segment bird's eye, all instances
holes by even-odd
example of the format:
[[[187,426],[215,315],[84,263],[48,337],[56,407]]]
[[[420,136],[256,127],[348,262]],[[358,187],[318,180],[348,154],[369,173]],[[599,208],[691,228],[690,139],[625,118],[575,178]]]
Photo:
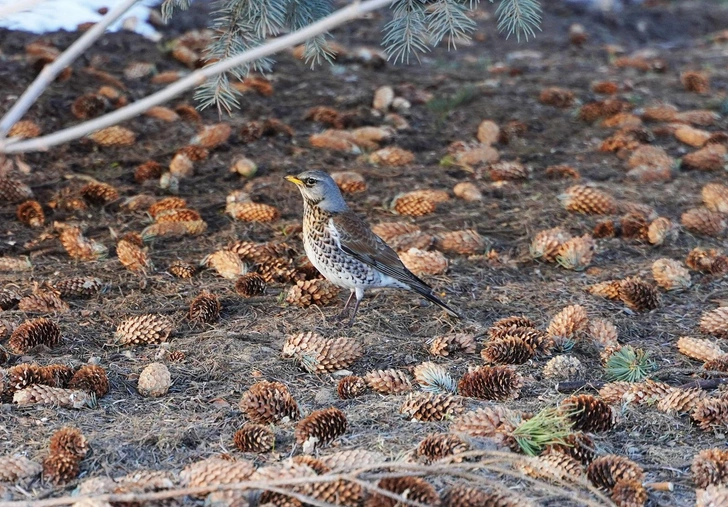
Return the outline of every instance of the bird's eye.
[[[316,182],[316,180],[312,178],[308,178],[304,180],[305,185],[308,186],[313,186]]]

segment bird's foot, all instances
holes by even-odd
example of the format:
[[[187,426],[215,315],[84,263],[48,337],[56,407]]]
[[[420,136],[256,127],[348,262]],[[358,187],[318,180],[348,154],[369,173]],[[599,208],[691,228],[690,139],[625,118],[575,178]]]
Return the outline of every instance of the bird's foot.
[[[333,320],[340,322],[345,320],[349,318],[349,313],[348,308],[344,308],[342,311],[333,316]]]

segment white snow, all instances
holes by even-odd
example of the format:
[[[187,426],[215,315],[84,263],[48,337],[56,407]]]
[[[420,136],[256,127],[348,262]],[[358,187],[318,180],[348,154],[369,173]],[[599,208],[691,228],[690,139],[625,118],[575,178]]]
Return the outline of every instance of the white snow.
[[[7,8],[14,10],[16,6],[27,10],[12,13],[6,16],[0,16],[0,27],[17,30],[39,33],[51,32],[59,30],[74,31],[79,24],[87,22],[98,22],[102,17],[97,10],[103,7],[111,9],[120,0],[0,0],[0,12]],[[154,27],[147,23],[150,7],[159,4],[159,0],[143,0],[126,12],[124,16],[111,25],[108,30],[117,31],[122,28],[129,28],[147,37],[157,40],[159,36]]]

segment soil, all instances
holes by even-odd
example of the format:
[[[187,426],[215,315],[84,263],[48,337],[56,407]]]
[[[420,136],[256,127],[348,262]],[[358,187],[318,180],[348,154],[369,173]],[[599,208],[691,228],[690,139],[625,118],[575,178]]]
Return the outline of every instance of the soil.
[[[5,367],[24,362],[82,364],[93,362],[106,368],[112,388],[94,410],[0,405],[0,456],[23,454],[40,461],[46,456],[49,436],[64,425],[79,427],[93,449],[82,465],[81,477],[120,477],[137,469],[180,470],[193,461],[225,452],[263,465],[300,452],[293,439],[293,423],[276,427],[276,453],[243,456],[233,445],[232,434],[245,422],[237,401],[256,380],[285,382],[304,413],[334,405],[346,413],[350,429],[322,454],[345,449],[377,449],[393,459],[408,454],[429,433],[447,431],[449,422],[407,422],[398,413],[404,397],[369,393],[346,402],[336,396],[337,375],[308,373],[279,353],[287,336],[313,330],[327,337],[349,336],[362,343],[366,354],[349,368],[357,376],[375,369],[407,369],[429,359],[445,365],[454,379],[483,362],[478,354],[433,358],[426,349],[433,338],[450,333],[483,334],[494,320],[511,315],[527,315],[543,329],[561,308],[580,303],[592,318],[606,318],[618,326],[620,342],[649,351],[658,368],[650,377],[676,387],[701,376],[702,364],[677,353],[677,337],[698,334],[701,314],[722,304],[728,293],[722,277],[692,272],[692,287],[680,292],[661,291],[661,306],[645,313],[585,292],[595,282],[637,275],[652,282],[651,263],[662,257],[683,261],[693,247],[723,248],[725,239],[693,235],[685,230],[661,247],[622,238],[597,239],[597,252],[588,271],[577,272],[530,259],[528,245],[538,230],[560,226],[575,235],[589,234],[600,217],[568,213],[556,197],[575,181],[547,178],[545,168],[563,163],[575,167],[583,179],[621,199],[647,204],[676,223],[684,211],[700,205],[702,185],[725,180],[725,174],[675,170],[670,182],[639,183],[627,178],[625,160],[597,149],[614,130],[577,119],[581,104],[605,98],[590,91],[593,81],[615,81],[621,89],[616,96],[639,108],[664,101],[684,110],[703,109],[728,114],[728,45],[709,42],[708,36],[728,26],[726,3],[692,1],[628,7],[617,13],[599,13],[558,2],[547,2],[542,28],[535,40],[519,43],[498,35],[490,4],[482,5],[476,41],[451,52],[439,48],[424,56],[420,65],[374,67],[353,61],[311,70],[290,54],[277,55],[271,76],[273,95],[243,94],[240,109],[221,119],[234,127],[231,139],[195,165],[195,175],[180,181],[179,194],[209,224],[205,234],[176,240],[158,239],[147,246],[156,269],[142,275],[126,270],[115,256],[113,235],[141,230],[151,222],[147,213],[123,211],[119,201],[82,212],[63,212],[46,207],[46,227],[41,230],[26,227],[15,218],[16,204],[0,203],[0,256],[31,256],[33,271],[0,273],[2,286],[30,294],[34,284],[78,276],[99,277],[108,288],[88,300],[69,300],[70,311],[49,316],[62,327],[63,345],[11,357]],[[447,274],[424,278],[465,316],[455,321],[409,292],[389,290],[368,293],[353,328],[343,330],[332,318],[343,305],[344,294],[333,306],[301,308],[284,303],[290,284],[271,285],[264,296],[246,300],[235,293],[233,283],[207,268],[189,280],[176,279],[165,270],[175,259],[196,263],[235,240],[285,241],[303,254],[299,233],[284,234],[300,221],[303,206],[298,191],[281,177],[307,169],[359,171],[369,184],[366,192],[346,196],[353,209],[372,222],[409,221],[434,234],[449,230],[476,229],[499,257],[450,255]],[[167,165],[175,151],[188,143],[198,126],[141,116],[123,124],[138,134],[134,147],[103,148],[85,139],[22,157],[32,172],[20,175],[44,205],[64,188],[76,189],[90,177],[114,186],[123,198],[141,194],[167,196],[154,181],[140,186],[133,177],[136,166],[151,159]],[[661,413],[652,406],[616,405],[618,424],[610,432],[594,434],[597,453],[625,455],[643,466],[648,482],[674,482],[674,492],[649,490],[648,505],[692,505],[696,498],[688,467],[699,449],[724,446],[725,431],[703,432],[687,417]],[[130,102],[162,88],[146,79],[124,79],[123,69],[133,61],[151,62],[161,71],[186,69],[166,52],[167,42],[186,30],[205,27],[202,9],[179,14],[158,45],[132,33],[107,34],[73,65],[73,78],[52,85],[26,115],[48,133],[79,122],[69,111],[74,99],[105,84],[81,70],[92,62],[122,81]],[[440,102],[416,103],[402,114],[411,128],[397,131],[391,144],[413,151],[415,163],[395,168],[371,165],[365,156],[312,148],[307,138],[325,127],[304,119],[307,109],[318,105],[357,112],[362,124],[381,124],[383,119],[370,112],[374,90],[384,85],[427,92]],[[452,141],[473,141],[479,123],[487,118],[503,126],[514,119],[528,126],[521,136],[496,145],[502,160],[519,160],[533,171],[524,182],[494,182],[462,167],[440,164]],[[174,384],[162,398],[142,398],[135,389],[141,369],[161,355],[159,346],[124,348],[114,342],[114,329],[125,317],[145,313],[168,314],[177,323],[172,339],[160,349],[184,352],[183,362],[168,362]],[[0,110],[6,111],[35,76],[24,47],[38,38],[64,49],[78,37],[78,33],[30,34],[0,30]],[[259,186],[252,197],[281,210],[281,219],[267,224],[234,221],[224,213],[226,195],[246,185],[246,180],[228,170],[233,159],[242,154],[257,162]],[[473,181],[485,195],[481,202],[467,202],[453,197],[429,215],[412,219],[393,215],[388,205],[398,193],[419,188],[451,189],[461,181]],[[543,377],[546,356],[515,367],[526,379],[519,398],[502,403],[512,409],[534,412],[557,404],[569,394],[557,391],[557,380]],[[71,260],[54,233],[53,222],[82,223],[86,236],[109,246],[112,255],[95,263]],[[378,46],[387,13],[380,13],[334,31],[335,40],[348,48]],[[219,322],[203,327],[192,325],[186,317],[190,301],[204,289],[217,294],[223,307]],[[664,72],[615,67],[606,45],[619,46],[624,55],[647,49],[665,62]],[[280,135],[245,143],[237,131],[249,121],[276,118],[295,130],[292,138]],[[606,380],[597,349],[579,343],[572,353],[585,365],[577,380],[596,384]],[[27,500],[66,494],[77,482],[57,488],[36,480],[23,488],[7,488],[4,499]],[[573,90],[577,102],[563,109],[539,103],[539,92],[553,85]],[[681,71],[706,69],[712,86],[706,94],[688,93],[680,82]],[[651,141],[677,159],[694,150],[666,134]],[[574,22],[582,25],[588,38],[580,47],[569,42],[568,29]],[[16,324],[41,315],[10,309],[0,317]],[[539,492],[542,504],[565,505],[565,496]],[[508,479],[513,490],[529,496],[529,482]],[[220,122],[216,110],[201,111],[204,123]],[[192,90],[170,104],[194,103]],[[453,480],[435,476],[433,483],[441,489]],[[706,130],[725,131],[723,118]],[[469,399],[469,409],[493,404]]]

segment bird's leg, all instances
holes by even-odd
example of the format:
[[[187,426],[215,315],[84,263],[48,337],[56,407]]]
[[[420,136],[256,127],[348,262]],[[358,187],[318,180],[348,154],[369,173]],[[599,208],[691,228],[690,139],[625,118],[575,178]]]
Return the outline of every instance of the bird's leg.
[[[363,289],[356,288],[356,301],[347,327],[351,327],[353,324],[362,299],[363,299],[364,292]]]
[[[334,320],[342,320],[348,316],[348,309],[353,298],[354,298],[355,294],[355,290],[351,290],[349,298],[348,298],[344,307],[341,312],[337,314],[334,318],[336,319]]]

